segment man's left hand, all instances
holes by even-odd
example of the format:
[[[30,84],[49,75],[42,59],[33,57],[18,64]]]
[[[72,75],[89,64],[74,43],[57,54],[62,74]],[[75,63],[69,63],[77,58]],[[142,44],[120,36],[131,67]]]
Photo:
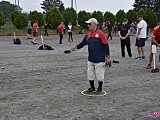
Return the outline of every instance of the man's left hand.
[[[110,68],[111,65],[111,61],[110,57],[107,57],[106,60],[106,65],[109,65]]]

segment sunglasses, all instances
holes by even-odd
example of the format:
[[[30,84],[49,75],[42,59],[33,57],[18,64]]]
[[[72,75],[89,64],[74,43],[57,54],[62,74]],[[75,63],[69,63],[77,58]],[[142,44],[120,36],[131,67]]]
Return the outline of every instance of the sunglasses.
[[[89,25],[91,25],[91,23],[86,24]]]

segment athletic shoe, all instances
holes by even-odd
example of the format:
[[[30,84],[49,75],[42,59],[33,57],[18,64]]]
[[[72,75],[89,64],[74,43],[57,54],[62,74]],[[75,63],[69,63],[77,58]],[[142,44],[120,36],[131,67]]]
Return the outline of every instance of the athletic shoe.
[[[86,91],[90,93],[91,92],[95,91],[95,86],[94,88],[90,88]]]
[[[126,60],[125,57],[122,57],[123,60]]]
[[[134,59],[133,55],[132,57],[129,57],[129,59]]]
[[[103,92],[102,91],[102,88],[100,88],[98,87],[96,92],[99,93]]]
[[[148,69],[152,68],[151,65],[152,64],[147,64],[149,65],[145,68]]]
[[[139,56],[134,59],[141,59],[141,56]]]
[[[38,43],[31,41],[31,43],[35,45],[36,44]]]
[[[146,58],[144,57],[146,56],[142,56],[142,59]]]
[[[119,63],[119,61],[113,60],[113,63]]]

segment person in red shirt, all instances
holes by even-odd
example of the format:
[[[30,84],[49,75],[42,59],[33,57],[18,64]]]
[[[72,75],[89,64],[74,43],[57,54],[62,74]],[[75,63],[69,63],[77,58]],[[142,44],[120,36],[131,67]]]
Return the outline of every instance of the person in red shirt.
[[[160,21],[157,26],[153,29],[152,36],[152,38],[151,45],[155,45],[159,47],[160,47]],[[147,67],[147,69],[150,69],[151,67],[152,62],[153,58],[153,54],[151,49],[149,60],[149,63]]]
[[[33,37],[34,37],[32,41],[33,44],[38,44],[35,42],[38,37],[38,28],[39,30],[38,21],[36,19],[35,22],[33,25],[32,29],[33,33]]]
[[[64,32],[65,28],[63,22],[61,22],[61,23],[57,28],[57,34],[59,34],[60,38],[59,44],[62,44],[63,35],[65,31]]]

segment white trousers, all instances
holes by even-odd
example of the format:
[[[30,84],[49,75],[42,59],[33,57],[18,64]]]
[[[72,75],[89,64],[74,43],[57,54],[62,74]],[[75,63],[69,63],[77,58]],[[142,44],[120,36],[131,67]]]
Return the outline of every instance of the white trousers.
[[[104,80],[105,68],[105,62],[95,63],[88,61],[88,67],[87,74],[88,80],[94,80],[103,81]]]

